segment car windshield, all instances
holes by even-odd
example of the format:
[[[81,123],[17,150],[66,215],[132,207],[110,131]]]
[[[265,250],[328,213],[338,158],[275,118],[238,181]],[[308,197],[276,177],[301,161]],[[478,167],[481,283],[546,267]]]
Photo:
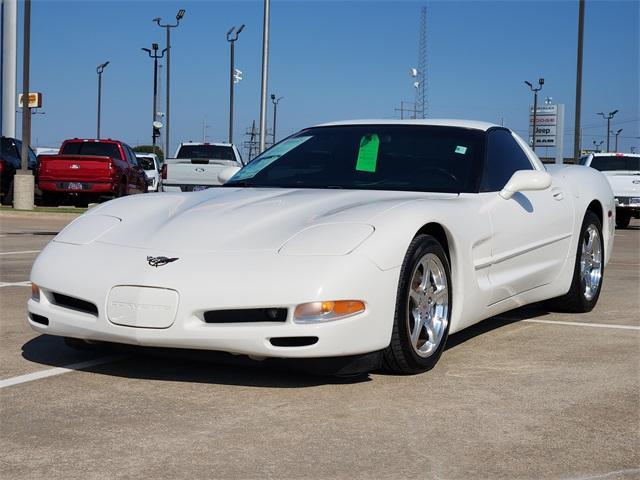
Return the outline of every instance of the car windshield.
[[[590,166],[600,171],[621,171],[625,170],[630,171],[640,171],[640,157],[620,155],[608,155],[606,156],[594,156],[591,162]]]
[[[453,193],[468,192],[477,192],[484,153],[484,131],[455,127],[410,125],[354,125],[342,126],[316,127],[302,131],[277,144],[257,157],[230,179],[224,186],[307,188],[329,188],[445,192]]]
[[[145,170],[155,170],[155,166],[154,161],[152,157],[137,156],[138,162],[141,167]]]
[[[228,146],[212,145],[182,145],[178,152],[177,158],[182,159],[202,159],[235,160],[232,147]]]
[[[119,150],[118,145],[114,143],[87,141],[89,142],[66,142],[60,153],[64,155],[81,155],[100,156],[104,156],[116,159],[122,159]]]

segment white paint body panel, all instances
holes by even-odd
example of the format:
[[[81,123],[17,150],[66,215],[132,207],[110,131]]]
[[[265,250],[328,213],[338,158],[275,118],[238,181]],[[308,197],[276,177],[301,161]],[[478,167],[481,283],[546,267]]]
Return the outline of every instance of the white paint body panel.
[[[602,208],[605,264],[610,257],[613,239],[613,197],[609,184],[599,172],[581,167],[551,167],[552,186],[544,190],[518,193],[506,201],[497,192],[452,194],[326,189],[220,188],[194,193],[128,197],[107,202],[74,221],[64,232],[44,249],[33,266],[30,279],[42,288],[41,302],[28,301],[28,312],[49,318],[49,326],[28,321],[38,332],[81,338],[141,345],[205,349],[272,357],[324,357],[366,353],[386,348],[391,336],[400,268],[412,237],[426,224],[437,223],[445,230],[450,255],[453,293],[451,333],[512,308],[561,295],[569,291],[578,243],[579,230],[588,206],[596,200]],[[109,320],[109,293],[119,285],[171,290],[179,297],[174,320],[167,327],[143,328],[119,325]],[[300,303],[344,299],[363,300],[366,312],[345,319],[315,324],[296,324],[292,317],[293,308]],[[202,315],[209,310],[273,307],[289,309],[287,321],[280,323],[206,324]],[[52,304],[52,291],[95,303],[99,312],[97,316],[71,310]],[[296,348],[274,347],[268,339],[282,336],[318,336],[317,344]],[[115,227],[88,234],[84,230],[105,221],[102,217],[121,219]],[[179,260],[157,268],[149,266],[146,256],[175,257]],[[140,300],[124,295],[122,303],[164,305],[163,299]],[[536,169],[544,169],[533,152],[525,148]],[[490,124],[471,123],[470,128],[490,128]]]

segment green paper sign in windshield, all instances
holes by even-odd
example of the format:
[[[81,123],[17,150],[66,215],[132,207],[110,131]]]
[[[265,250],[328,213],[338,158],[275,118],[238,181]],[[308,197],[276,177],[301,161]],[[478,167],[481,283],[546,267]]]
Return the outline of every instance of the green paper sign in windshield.
[[[379,147],[379,138],[377,134],[368,134],[370,135],[365,135],[361,138],[356,166],[356,171],[372,172],[376,171],[377,162]]]

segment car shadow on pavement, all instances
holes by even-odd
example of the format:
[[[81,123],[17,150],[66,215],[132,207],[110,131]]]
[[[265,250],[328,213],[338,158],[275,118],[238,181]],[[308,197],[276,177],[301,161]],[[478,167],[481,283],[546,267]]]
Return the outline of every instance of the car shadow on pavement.
[[[75,370],[73,363],[115,354],[123,354],[123,358],[113,362],[92,366],[76,368],[77,370],[104,375],[135,379],[257,387],[280,388],[297,388],[336,384],[346,384],[367,382],[371,380],[368,374],[341,376],[319,373],[300,365],[300,360],[286,360],[257,361],[244,356],[235,356],[227,353],[176,349],[106,346],[96,346],[95,351],[75,351],[66,346],[60,337],[41,335],[22,345],[22,357],[29,361],[54,367],[62,366]],[[75,354],[75,359],[65,365],[60,358],[70,359],[69,354]]]
[[[545,308],[545,304],[541,302],[524,306],[487,319],[453,334],[448,337],[447,344],[445,350],[454,348],[478,336],[517,322],[528,319],[545,316],[549,314],[549,310]]]

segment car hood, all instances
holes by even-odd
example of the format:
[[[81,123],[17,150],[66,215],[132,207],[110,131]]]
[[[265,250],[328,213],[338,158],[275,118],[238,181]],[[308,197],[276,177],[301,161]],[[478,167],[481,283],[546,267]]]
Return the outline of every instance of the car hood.
[[[89,215],[107,215],[120,218],[121,222],[99,238],[100,242],[167,252],[188,251],[244,251],[277,250],[300,231],[321,225],[342,223],[374,225],[376,217],[405,203],[429,198],[438,199],[455,199],[459,195],[449,194],[351,190],[248,188],[235,188],[225,187],[210,189],[199,193],[139,195],[108,202],[97,208]]]

